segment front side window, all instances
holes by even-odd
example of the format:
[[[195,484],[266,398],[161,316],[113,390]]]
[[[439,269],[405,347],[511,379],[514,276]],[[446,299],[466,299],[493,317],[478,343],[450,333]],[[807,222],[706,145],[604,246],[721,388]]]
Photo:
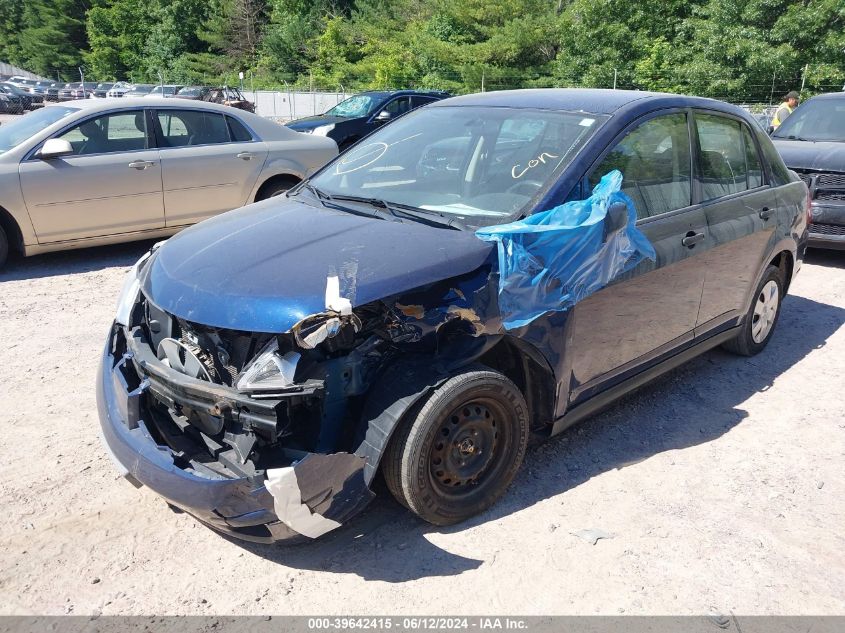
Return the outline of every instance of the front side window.
[[[337,159],[310,181],[326,194],[367,197],[447,214],[470,226],[483,226],[504,222],[525,209],[536,193],[554,182],[580,149],[608,117],[586,113],[512,108],[438,106],[415,110],[379,130]]]
[[[686,207],[691,204],[690,143],[686,115],[682,113],[656,116],[645,122],[626,135],[606,156],[598,167],[594,169],[589,179],[591,189],[598,183],[602,176],[615,168],[623,174],[622,190],[630,196],[634,203],[639,217],[643,218]]]
[[[739,121],[715,115],[696,114],[695,118],[700,148],[699,160],[702,195],[702,202],[747,190],[748,182],[746,159],[743,143],[741,125]]]
[[[88,120],[72,128],[58,137],[69,142],[74,151],[72,155],[86,155],[133,151],[147,149],[149,145],[146,118],[143,110],[108,114]]]
[[[222,114],[195,110],[160,110],[157,114],[158,121],[162,132],[162,147],[177,147],[229,143],[229,134],[225,119]]]

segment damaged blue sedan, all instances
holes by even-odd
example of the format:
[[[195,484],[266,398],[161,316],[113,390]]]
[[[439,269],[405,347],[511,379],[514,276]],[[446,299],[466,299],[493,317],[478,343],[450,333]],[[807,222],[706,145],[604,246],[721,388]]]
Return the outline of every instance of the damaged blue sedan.
[[[96,392],[104,442],[114,461],[132,483],[146,486],[212,528],[238,538],[261,542],[314,539],[350,520],[369,503],[377,474],[400,503],[433,525],[453,524],[486,510],[504,493],[521,464],[529,439],[552,436],[662,373],[719,344],[744,356],[762,352],[773,334],[783,298],[801,264],[807,237],[808,192],[801,180],[786,169],[767,136],[743,110],[713,100],[655,93],[593,90],[526,90],[455,97],[415,110],[374,132],[286,195],[248,206],[190,227],[143,256],[128,275],[102,357]]]

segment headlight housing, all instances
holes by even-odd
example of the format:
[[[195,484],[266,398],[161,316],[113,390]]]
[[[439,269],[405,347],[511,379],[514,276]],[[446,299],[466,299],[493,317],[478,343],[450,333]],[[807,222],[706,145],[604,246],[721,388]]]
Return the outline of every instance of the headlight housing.
[[[140,270],[144,264],[151,256],[165,241],[161,241],[154,244],[151,249],[144,254],[139,259],[132,267],[125,277],[118,299],[115,320],[118,324],[128,327],[131,314],[133,308],[137,302],[140,291],[140,283],[139,274]]]
[[[335,126],[334,124],[328,124],[322,125],[317,127],[313,129],[311,133],[315,135],[322,136],[327,136],[329,132],[333,130]]]
[[[293,384],[297,365],[301,356],[298,352],[289,351],[283,355],[279,354],[278,342],[274,337],[265,347],[258,356],[244,372],[237,382],[237,390],[244,392],[264,391],[282,389]]]

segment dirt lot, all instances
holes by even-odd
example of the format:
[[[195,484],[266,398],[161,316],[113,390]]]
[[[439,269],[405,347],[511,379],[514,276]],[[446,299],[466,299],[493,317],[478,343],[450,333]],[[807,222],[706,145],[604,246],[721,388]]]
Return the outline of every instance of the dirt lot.
[[[511,491],[496,507],[468,524],[442,530],[417,521],[383,493],[359,519],[313,544],[291,548],[237,544],[216,534],[184,514],[174,514],[156,495],[120,479],[98,443],[94,389],[96,365],[124,272],[149,243],[56,254],[11,263],[0,275],[0,527],[0,611],[7,614],[409,613],[514,614],[689,614],[714,610],[744,614],[845,614],[845,418],[843,408],[845,344],[845,254],[814,255],[805,264],[787,301],[772,343],[762,355],[749,360],[715,350],[659,380],[595,418],[531,451]],[[614,535],[593,545],[571,533],[593,528]]]

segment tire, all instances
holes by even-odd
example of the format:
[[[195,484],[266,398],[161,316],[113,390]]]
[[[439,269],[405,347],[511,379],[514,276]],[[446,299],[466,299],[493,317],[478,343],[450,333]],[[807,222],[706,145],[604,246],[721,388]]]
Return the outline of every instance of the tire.
[[[421,518],[435,525],[448,525],[460,522],[483,511],[495,503],[512,481],[524,457],[529,435],[528,405],[516,385],[501,373],[477,365],[460,370],[409,412],[392,437],[382,463],[385,482],[396,499]]]
[[[256,195],[255,202],[263,200],[283,194],[296,185],[300,181],[294,178],[276,178],[264,183]]]
[[[2,226],[0,226],[0,270],[4,266],[7,260],[8,255],[9,251],[9,245],[7,236]]]
[[[783,296],[784,281],[782,277],[781,270],[777,267],[770,265],[766,270],[754,296],[753,301],[742,327],[737,337],[727,342],[722,346],[728,351],[745,356],[752,356],[758,354],[765,348],[772,336],[780,314]]]

